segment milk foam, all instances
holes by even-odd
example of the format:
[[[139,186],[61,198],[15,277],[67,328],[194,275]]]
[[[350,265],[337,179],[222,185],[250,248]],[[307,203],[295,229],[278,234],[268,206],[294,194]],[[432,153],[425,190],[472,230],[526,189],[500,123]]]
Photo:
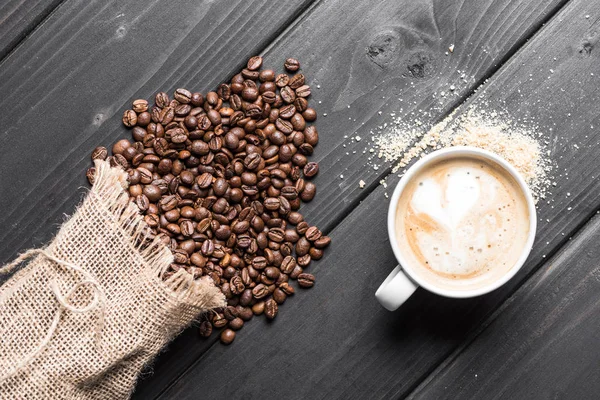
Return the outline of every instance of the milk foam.
[[[415,259],[437,275],[450,279],[467,279],[479,276],[494,268],[505,269],[511,267],[520,253],[528,235],[528,220],[526,204],[515,181],[483,161],[460,159],[442,163],[422,171],[405,190],[399,204],[397,220],[402,228],[399,233],[407,243],[403,244],[411,249]]]

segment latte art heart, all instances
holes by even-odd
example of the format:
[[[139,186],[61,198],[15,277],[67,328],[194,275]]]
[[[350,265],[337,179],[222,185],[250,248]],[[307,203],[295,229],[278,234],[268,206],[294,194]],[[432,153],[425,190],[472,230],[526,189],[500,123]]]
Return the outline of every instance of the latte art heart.
[[[504,171],[485,161],[463,158],[436,163],[417,174],[407,186],[400,198],[397,217],[397,236],[400,247],[414,264],[424,270],[424,274],[434,275],[436,279],[451,281],[453,285],[460,281],[481,281],[485,276],[503,274],[514,265],[526,242],[529,230],[526,201],[514,179]]]

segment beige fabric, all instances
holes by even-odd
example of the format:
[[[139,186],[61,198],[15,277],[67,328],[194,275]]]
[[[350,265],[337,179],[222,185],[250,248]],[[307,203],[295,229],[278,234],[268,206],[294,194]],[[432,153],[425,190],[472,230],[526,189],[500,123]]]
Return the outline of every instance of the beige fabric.
[[[135,205],[129,202],[125,173],[103,161],[96,161],[96,183],[76,212],[61,228],[56,237],[47,248],[29,251],[3,269],[7,272],[29,259],[29,263],[0,287],[0,398],[15,399],[114,399],[130,397],[139,372],[171,339],[201,313],[225,305],[225,300],[219,289],[207,281],[194,281],[190,274],[181,269],[164,283],[162,277],[172,260],[172,254],[165,246],[147,236],[149,231]]]

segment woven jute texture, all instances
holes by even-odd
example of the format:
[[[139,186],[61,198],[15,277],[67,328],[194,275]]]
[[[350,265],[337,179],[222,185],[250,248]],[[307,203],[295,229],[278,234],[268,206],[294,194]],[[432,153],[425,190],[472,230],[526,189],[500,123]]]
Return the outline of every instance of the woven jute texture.
[[[150,238],[148,228],[126,192],[126,175],[121,169],[111,168],[105,161],[96,161],[95,184],[75,213],[61,228],[54,240],[46,248],[27,251],[2,270],[6,272],[26,264],[0,288],[0,399],[113,399],[128,398],[133,391],[138,374],[169,341],[200,314],[211,309],[224,306],[225,300],[220,290],[208,281],[194,279],[182,269],[163,282],[163,276],[172,260],[172,254],[163,244]]]

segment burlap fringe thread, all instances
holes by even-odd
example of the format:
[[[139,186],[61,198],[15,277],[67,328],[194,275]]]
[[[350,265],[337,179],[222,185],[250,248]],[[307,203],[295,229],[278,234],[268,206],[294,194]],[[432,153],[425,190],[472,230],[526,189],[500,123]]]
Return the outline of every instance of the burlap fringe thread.
[[[30,259],[27,264],[0,288],[0,394],[9,398],[38,398],[81,399],[127,398],[132,393],[138,373],[175,335],[192,322],[198,314],[225,305],[224,295],[210,281],[196,280],[184,270],[180,270],[164,281],[163,277],[173,260],[172,253],[164,244],[151,236],[151,232],[128,195],[126,173],[102,161],[96,161],[95,184],[77,211],[61,228],[55,239],[47,248],[30,250],[0,269],[0,273],[9,273]]]

